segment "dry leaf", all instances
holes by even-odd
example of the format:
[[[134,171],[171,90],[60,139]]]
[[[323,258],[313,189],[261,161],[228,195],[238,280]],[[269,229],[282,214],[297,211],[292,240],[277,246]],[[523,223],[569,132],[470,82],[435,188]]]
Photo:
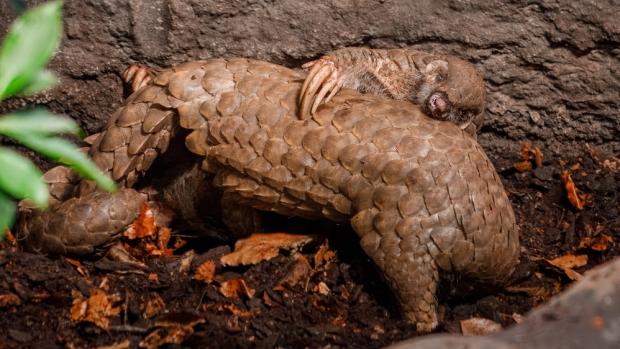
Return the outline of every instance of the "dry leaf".
[[[516,163],[513,164],[513,166],[517,171],[522,172],[527,172],[532,171],[532,166],[531,161],[527,160],[528,161],[523,161]]]
[[[330,291],[329,287],[322,281],[318,283],[315,288],[314,291],[322,295],[327,295],[331,292]]]
[[[218,304],[210,306],[210,309],[214,307],[216,311],[222,312],[226,311],[232,314],[232,315],[244,318],[250,317],[254,317],[255,315],[256,314],[250,311],[244,310],[239,309],[236,305],[232,304]]]
[[[312,237],[305,235],[299,235],[283,233],[271,233],[267,234],[254,234],[249,237],[236,242],[234,251],[226,255],[222,256],[220,260],[223,265],[230,266],[249,265],[256,264],[262,261],[270,260],[278,255],[280,250],[290,250],[295,251],[305,244],[311,241]]]
[[[561,176],[567,195],[568,199],[572,205],[576,208],[580,210],[584,208],[584,203],[583,196],[580,196],[576,187],[568,171],[564,170],[561,174]]]
[[[317,268],[325,263],[329,262],[330,261],[335,257],[335,253],[331,250],[329,250],[328,244],[328,240],[326,239],[321,245],[318,250],[314,256],[314,267]]]
[[[9,293],[5,294],[0,294],[0,308],[2,308],[12,306],[18,306],[22,303],[21,302],[20,298],[16,295],[12,293]]]
[[[552,260],[546,260],[551,264],[563,270],[566,275],[572,280],[578,280],[582,278],[582,275],[572,269],[586,265],[588,261],[588,255],[576,255],[568,254],[563,256],[556,258]]]
[[[159,281],[158,274],[154,273],[149,273],[148,277],[146,278],[151,282],[157,284],[161,283]]]
[[[533,169],[532,158],[533,158],[535,167],[541,167],[542,163],[543,155],[541,151],[538,147],[534,146],[530,148],[528,143],[522,143],[521,152],[521,161],[513,164],[513,166],[517,171],[522,172],[528,172]]]
[[[180,344],[195,331],[192,328],[198,324],[206,323],[204,319],[194,314],[188,313],[173,313],[165,315],[165,317],[156,321],[155,324],[156,329],[139,343],[139,347],[144,348],[158,348],[166,344]]]
[[[595,329],[599,331],[603,330],[603,329],[605,325],[605,321],[603,317],[599,316],[594,316],[592,319],[592,324]]]
[[[139,343],[139,347],[142,348],[153,349],[158,348],[166,344],[181,344],[189,335],[193,334],[194,331],[192,327],[182,326],[178,326],[176,327],[166,327],[158,328],[152,332],[145,338]]]
[[[588,255],[576,255],[568,254],[563,256],[558,257],[552,260],[546,260],[551,264],[561,269],[570,268],[580,267],[586,265],[588,261]]]
[[[501,325],[491,320],[484,318],[473,317],[468,319],[460,321],[461,330],[463,335],[466,336],[485,335],[498,332],[501,330]]]
[[[580,241],[579,248],[589,248],[592,250],[601,252],[602,251],[606,251],[609,247],[609,245],[614,243],[614,238],[606,234],[602,234],[594,237],[585,237]]]
[[[583,275],[569,268],[566,268],[562,270],[564,271],[564,272],[568,278],[574,281],[581,280],[583,277]]]
[[[70,264],[75,267],[79,274],[87,278],[89,277],[88,271],[82,266],[81,262],[80,262],[77,260],[69,258],[65,258],[66,261]]]
[[[207,260],[199,266],[196,270],[194,277],[194,279],[205,282],[207,284],[212,282],[216,269],[216,265],[215,261],[211,260]]]
[[[4,239],[8,242],[9,246],[13,247],[17,247],[17,241],[16,239],[10,230],[6,230],[5,232]]]
[[[131,346],[131,342],[128,340],[123,340],[123,341],[107,346],[101,346],[95,348],[97,349],[129,349]]]
[[[239,278],[240,279],[233,279],[222,282],[218,290],[224,296],[231,299],[238,299],[242,296],[246,298],[251,298],[255,295],[255,290],[250,287],[246,284],[244,280]]]
[[[152,293],[150,298],[142,307],[142,316],[145,320],[151,318],[165,310],[166,305],[164,301],[158,293]]]
[[[155,218],[153,212],[145,202],[141,209],[139,216],[131,224],[123,234],[126,237],[131,240],[137,239],[141,239],[147,237],[153,236],[155,234],[156,230]]]
[[[520,286],[510,286],[505,288],[506,291],[512,293],[524,293],[536,299],[540,300],[544,300],[550,297],[549,291],[543,287]]]
[[[542,166],[542,162],[543,156],[542,152],[538,147],[534,146],[533,149],[533,153],[536,167],[540,167]]]
[[[522,314],[514,313],[512,315],[512,319],[518,324],[522,323],[524,320],[524,316]]]
[[[109,326],[109,317],[118,315],[120,312],[120,308],[112,306],[114,303],[119,301],[120,297],[117,295],[113,295],[109,296],[105,291],[99,288],[92,288],[90,291],[90,296],[88,299],[82,298],[81,293],[76,293],[71,310],[71,317],[72,321],[77,322],[85,321],[93,323],[99,327],[107,330]]]

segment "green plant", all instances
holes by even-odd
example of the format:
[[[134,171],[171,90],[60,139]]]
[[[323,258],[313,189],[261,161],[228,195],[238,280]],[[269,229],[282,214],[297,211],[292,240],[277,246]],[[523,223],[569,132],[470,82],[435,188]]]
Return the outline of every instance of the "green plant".
[[[13,22],[0,48],[0,101],[16,95],[27,95],[39,92],[54,85],[57,80],[54,74],[45,68],[59,45],[62,34],[62,1],[52,1],[27,11]],[[0,117],[0,135],[11,138],[55,162],[69,166],[82,176],[95,181],[99,186],[110,191],[115,189],[115,183],[104,174],[83,154],[70,142],[53,135],[67,133],[83,136],[81,131],[75,122],[68,118],[54,115],[42,108],[32,110],[16,112]],[[15,200],[30,199],[40,208],[47,207],[49,193],[47,186],[42,179],[42,173],[29,159],[8,148],[0,147],[0,240],[6,230],[12,226],[16,211]]]

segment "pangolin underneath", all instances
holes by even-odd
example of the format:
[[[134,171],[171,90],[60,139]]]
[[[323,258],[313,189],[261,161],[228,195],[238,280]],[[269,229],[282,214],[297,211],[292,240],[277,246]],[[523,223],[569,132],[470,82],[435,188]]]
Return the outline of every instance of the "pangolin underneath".
[[[490,283],[500,283],[508,277],[518,258],[518,233],[513,212],[498,175],[478,143],[456,123],[428,118],[421,108],[411,103],[344,88],[309,114],[300,113],[298,102],[305,74],[276,65],[256,60],[233,58],[186,63],[158,73],[150,82],[129,97],[125,105],[115,112],[90,149],[90,154],[98,165],[127,187],[132,187],[176,136],[184,136],[187,149],[203,158],[201,166],[205,181],[212,183],[225,199],[251,208],[285,215],[350,223],[359,236],[362,247],[382,271],[397,297],[406,318],[415,323],[419,331],[429,331],[437,325],[436,292],[441,273],[452,273]],[[84,254],[106,246],[120,231],[121,220],[128,223],[137,215],[139,195],[128,189],[110,195],[114,204],[97,200],[102,194],[81,183],[82,196],[65,201],[51,210],[20,221],[17,232],[30,248],[41,251]],[[70,192],[75,184],[64,178],[53,183],[58,192]],[[67,229],[72,223],[81,229]]]

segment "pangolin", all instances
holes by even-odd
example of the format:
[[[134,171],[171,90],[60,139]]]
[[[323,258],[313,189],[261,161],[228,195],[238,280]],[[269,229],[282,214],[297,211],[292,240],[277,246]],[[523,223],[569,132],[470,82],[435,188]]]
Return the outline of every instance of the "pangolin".
[[[218,190],[226,208],[233,202],[252,212],[256,210],[276,212],[283,215],[350,223],[359,236],[363,249],[375,262],[396,294],[404,315],[423,333],[437,326],[437,288],[441,273],[456,273],[464,277],[495,284],[505,281],[518,260],[518,231],[512,209],[499,177],[480,146],[457,119],[447,121],[442,116],[428,117],[424,108],[396,96],[355,91],[345,84],[326,102],[319,91],[317,109],[302,112],[298,104],[304,81],[305,73],[261,61],[239,58],[191,62],[161,71],[128,98],[125,104],[112,115],[104,131],[96,138],[89,152],[97,165],[108,172],[126,188],[132,187],[145,173],[157,157],[168,150],[169,145],[180,138],[188,149],[201,158],[200,169],[192,168],[183,174],[194,178],[198,172],[202,181]],[[86,182],[80,182],[78,196],[57,204],[52,210],[20,220],[17,233],[27,246],[40,252],[86,254],[104,249],[119,233],[120,220],[128,223],[137,216],[141,196],[129,188],[114,194],[101,194]],[[56,168],[47,177],[57,198],[63,200],[75,195],[76,182],[64,169]],[[176,191],[196,195],[202,191],[184,184],[176,181]],[[430,101],[430,107],[462,100],[451,96],[448,88],[441,102]],[[102,202],[101,195],[109,195],[114,204]],[[314,95],[308,82],[303,95]],[[71,222],[82,229],[68,229]],[[465,107],[474,114],[482,110]],[[111,216],[113,229],[105,222]]]

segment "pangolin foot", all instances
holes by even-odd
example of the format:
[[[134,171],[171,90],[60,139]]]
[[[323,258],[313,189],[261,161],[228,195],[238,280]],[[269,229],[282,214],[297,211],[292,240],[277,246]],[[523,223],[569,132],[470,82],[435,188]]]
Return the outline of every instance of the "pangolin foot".
[[[300,117],[305,118],[315,113],[320,104],[329,102],[336,93],[342,88],[344,81],[344,75],[333,60],[327,56],[304,64],[302,68],[310,69],[302,87],[300,95]]]
[[[130,86],[132,93],[147,85],[153,78],[154,74],[150,69],[142,65],[134,64],[126,69],[122,74],[122,78],[125,83]]]

